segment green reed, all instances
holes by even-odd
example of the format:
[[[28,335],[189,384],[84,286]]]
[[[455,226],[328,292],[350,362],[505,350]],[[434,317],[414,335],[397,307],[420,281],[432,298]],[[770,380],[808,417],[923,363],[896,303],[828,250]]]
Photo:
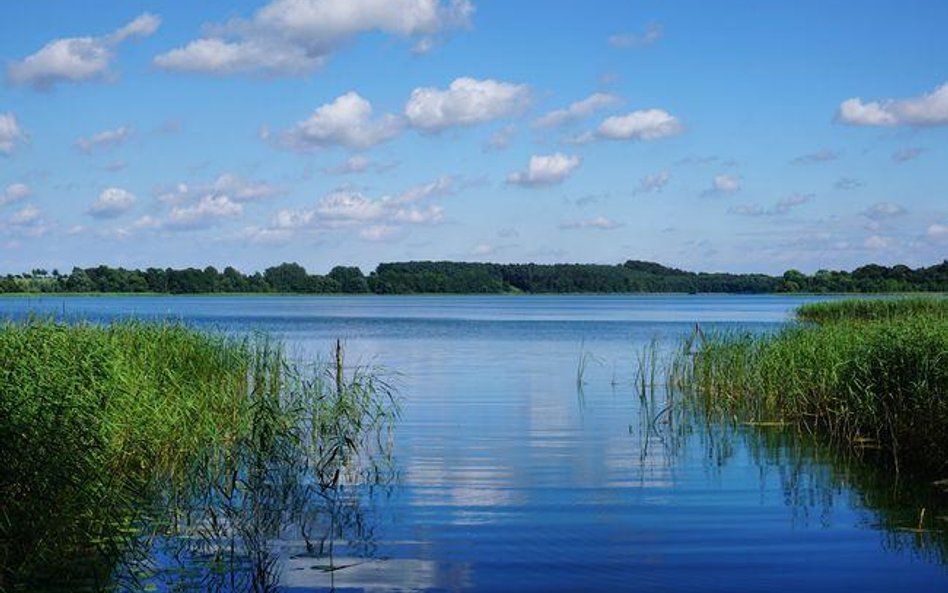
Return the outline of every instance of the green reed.
[[[275,498],[270,486],[288,492],[304,483],[326,496],[342,484],[374,469],[360,460],[360,453],[383,445],[377,436],[396,411],[392,388],[369,369],[357,368],[345,375],[340,347],[336,365],[295,363],[278,343],[263,336],[239,339],[177,325],[127,322],[105,326],[64,324],[34,319],[0,326],[0,548],[0,590],[26,583],[35,588],[47,578],[99,588],[114,575],[117,563],[156,525],[165,525],[166,534],[184,534],[178,519],[202,497],[220,501],[239,494],[242,506],[232,508],[229,526],[236,526],[259,496]],[[240,542],[240,556],[266,547],[253,546],[253,537],[272,537],[275,530],[247,530]],[[205,518],[220,506],[203,508]]]
[[[933,296],[921,296],[905,298],[849,299],[834,301],[824,301],[806,304],[798,308],[797,313],[798,319],[822,324],[843,321],[891,321],[921,316],[948,319],[948,298]]]
[[[948,315],[944,315],[945,301],[919,299],[875,301],[843,301],[804,306],[800,311],[801,318],[820,320],[820,324],[793,324],[772,334],[723,332],[703,336],[689,361],[685,352],[679,355],[669,382],[695,395],[705,409],[740,422],[759,424],[789,423],[833,441],[862,450],[882,450],[897,471],[904,467],[938,475],[948,470],[948,352]]]

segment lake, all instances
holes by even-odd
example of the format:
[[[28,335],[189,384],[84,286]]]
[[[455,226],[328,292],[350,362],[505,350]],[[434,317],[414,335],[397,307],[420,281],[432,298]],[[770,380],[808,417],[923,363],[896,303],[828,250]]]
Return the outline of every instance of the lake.
[[[669,412],[663,393],[641,398],[634,385],[638,352],[655,338],[669,345],[695,329],[770,331],[789,321],[793,308],[817,297],[704,295],[554,296],[166,297],[49,297],[0,299],[0,316],[18,318],[34,313],[98,322],[118,318],[169,319],[235,333],[262,331],[279,336],[299,359],[328,356],[337,337],[345,342],[348,361],[378,365],[397,386],[402,408],[392,440],[393,480],[365,494],[361,542],[340,543],[332,572],[305,550],[292,529],[278,542],[280,590],[297,591],[702,591],[948,591],[944,537],[911,531],[921,510],[943,516],[934,492],[895,482],[894,477],[777,428],[682,424],[684,416]],[[576,375],[584,359],[582,382]]]

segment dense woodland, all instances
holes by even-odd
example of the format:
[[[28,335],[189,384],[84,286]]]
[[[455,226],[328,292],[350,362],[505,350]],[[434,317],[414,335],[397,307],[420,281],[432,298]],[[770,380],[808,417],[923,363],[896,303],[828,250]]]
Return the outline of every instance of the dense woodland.
[[[930,267],[914,269],[901,265],[889,267],[872,264],[860,267],[851,272],[822,270],[810,275],[792,269],[779,276],[755,274],[703,273],[689,272],[650,262],[630,260],[619,265],[577,264],[507,264],[450,262],[409,262],[381,264],[367,276],[357,267],[336,266],[326,275],[310,274],[300,264],[286,263],[268,268],[262,273],[245,274],[230,266],[221,271],[211,266],[205,268],[132,270],[102,266],[91,268],[75,268],[68,274],[40,269],[23,274],[0,277],[0,293],[159,293],[182,294],[205,293],[298,293],[302,294],[357,293],[395,294],[440,293],[614,293],[637,292],[718,293],[829,292],[948,292],[948,260]]]

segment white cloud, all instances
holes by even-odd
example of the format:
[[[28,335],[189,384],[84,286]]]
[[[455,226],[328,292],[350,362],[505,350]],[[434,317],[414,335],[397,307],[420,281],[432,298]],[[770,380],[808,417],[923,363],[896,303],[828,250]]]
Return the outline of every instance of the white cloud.
[[[602,216],[598,216],[589,220],[563,224],[558,227],[562,230],[589,229],[606,230],[613,230],[625,226],[622,224]]]
[[[248,226],[243,229],[238,236],[238,238],[255,244],[268,245],[276,245],[285,244],[292,240],[293,236],[292,232],[286,229],[270,228],[263,228],[256,226]]]
[[[861,213],[866,217],[876,221],[894,218],[905,214],[905,209],[900,205],[890,202],[879,202],[872,205]]]
[[[187,206],[177,206],[172,208],[167,219],[160,226],[173,230],[196,230],[214,226],[226,219],[240,216],[243,212],[243,205],[232,201],[228,196],[206,196],[202,198],[195,204]]]
[[[10,219],[10,224],[16,226],[30,226],[36,223],[41,218],[41,212],[37,207],[30,205],[19,210],[12,215]]]
[[[363,155],[353,155],[340,164],[325,168],[324,171],[330,174],[342,175],[360,173],[368,170],[372,163],[371,159]]]
[[[370,102],[354,92],[348,92],[330,103],[319,106],[309,118],[298,123],[283,135],[283,141],[287,146],[299,150],[337,146],[341,146],[352,149],[367,149],[393,138],[400,132],[402,126],[398,117],[387,115],[372,120],[373,109]]]
[[[657,192],[661,192],[670,180],[670,174],[666,171],[660,171],[660,172],[643,176],[639,181],[639,184],[633,193],[637,194]]]
[[[530,91],[527,85],[509,83],[490,79],[480,80],[465,77],[454,80],[446,90],[429,87],[415,88],[405,106],[405,115],[412,126],[421,130],[433,132],[454,126],[469,126],[513,115],[521,111],[530,103]]]
[[[873,235],[866,238],[863,243],[864,247],[874,250],[880,250],[889,247],[892,243],[891,238],[879,235]]]
[[[132,193],[120,188],[111,187],[102,191],[89,209],[87,213],[91,216],[104,219],[111,218],[115,218],[125,213],[134,205],[136,198]]]
[[[737,205],[729,208],[728,212],[732,214],[755,217],[762,216],[777,216],[789,213],[791,210],[812,200],[813,194],[794,194],[778,200],[774,206],[769,208],[764,208],[758,204],[744,205]]]
[[[133,131],[131,127],[125,126],[121,126],[112,130],[105,130],[87,138],[79,138],[75,144],[78,149],[84,152],[88,153],[97,148],[115,147],[121,145],[132,135]]]
[[[630,33],[613,35],[608,38],[609,44],[617,48],[627,48],[647,46],[659,40],[664,34],[664,28],[662,24],[658,23],[650,23],[643,34],[634,34]]]
[[[332,193],[321,200],[317,207],[316,212],[326,219],[336,219],[356,221],[366,221],[377,220],[385,214],[386,209],[384,203],[380,200],[373,200],[360,194],[339,191]]]
[[[879,101],[863,102],[861,98],[851,98],[841,104],[837,114],[837,121],[845,124],[867,126],[915,126],[920,127],[948,125],[948,82],[931,92],[917,97],[898,99],[890,99]]]
[[[263,181],[253,180],[231,173],[225,173],[219,175],[213,182],[196,184],[179,183],[173,187],[160,193],[157,198],[160,202],[175,205],[179,205],[186,202],[195,201],[207,196],[214,197],[224,196],[234,202],[248,202],[277,196],[284,193],[284,189]]]
[[[434,39],[450,30],[467,26],[474,9],[469,0],[297,0],[273,0],[261,8],[249,19],[233,19],[223,24],[206,27],[208,35],[156,57],[153,63],[161,68],[178,71],[216,74],[259,73],[270,75],[296,75],[308,73],[322,66],[333,53],[357,34],[375,31],[415,40],[414,49],[430,49]]]
[[[602,122],[593,134],[588,132],[573,139],[573,143],[585,143],[596,139],[619,140],[640,140],[647,141],[660,139],[677,135],[683,132],[684,127],[678,119],[662,109],[636,110],[625,115],[609,117]]]
[[[45,219],[41,210],[33,205],[28,205],[13,213],[8,222],[8,227],[12,234],[17,236],[32,237],[39,237],[44,235],[52,228],[52,224]]]
[[[470,254],[474,256],[485,256],[494,254],[496,250],[492,245],[486,243],[482,243],[474,246],[471,250]]]
[[[428,183],[414,186],[409,188],[397,196],[394,201],[399,204],[415,202],[433,197],[438,197],[452,195],[457,191],[457,181],[455,177],[448,175],[444,175]]]
[[[937,241],[948,241],[948,225],[935,223],[930,225],[926,230],[926,238]]]
[[[741,180],[738,176],[730,174],[721,174],[715,176],[712,180],[711,187],[703,192],[703,195],[710,196],[730,195],[739,192],[742,187]]]
[[[160,17],[145,13],[110,34],[97,37],[89,36],[57,39],[47,43],[44,47],[20,61],[11,62],[7,69],[7,78],[14,84],[30,86],[38,90],[47,90],[62,82],[76,82],[105,79],[109,74],[109,68],[114,59],[115,47],[126,40],[136,37],[148,37],[156,31],[161,22]]]
[[[0,153],[7,155],[12,154],[18,145],[26,141],[26,137],[19,126],[15,116],[11,113],[0,113]]]
[[[389,241],[402,235],[402,228],[390,225],[373,225],[360,230],[359,235],[363,240],[376,242]]]
[[[443,219],[443,207],[436,205],[431,205],[426,208],[405,208],[396,210],[392,216],[392,221],[413,224],[431,224],[439,222]]]
[[[533,126],[540,128],[552,128],[559,127],[601,110],[618,104],[621,100],[616,94],[597,92],[579,101],[570,104],[567,108],[551,111],[533,121]]]
[[[507,183],[530,187],[548,186],[561,183],[581,165],[581,158],[577,156],[568,156],[561,153],[555,153],[550,155],[537,155],[530,158],[527,170],[511,173],[507,178]]]
[[[508,147],[516,131],[516,126],[509,124],[494,132],[487,141],[485,148],[492,150],[502,150]]]
[[[0,192],[0,206],[1,206],[27,198],[32,194],[31,188],[27,184],[21,183],[14,183],[7,186],[3,192]]]
[[[407,225],[428,225],[442,222],[444,215],[443,207],[435,204],[417,205],[423,201],[452,194],[456,191],[456,179],[450,176],[443,176],[433,181],[412,187],[398,194],[373,198],[352,190],[337,190],[327,195],[317,202],[314,207],[294,210],[284,209],[276,212],[268,228],[291,233],[297,231],[317,232],[341,229],[357,229],[361,237],[368,240],[379,240],[388,239],[400,234],[400,230]]]

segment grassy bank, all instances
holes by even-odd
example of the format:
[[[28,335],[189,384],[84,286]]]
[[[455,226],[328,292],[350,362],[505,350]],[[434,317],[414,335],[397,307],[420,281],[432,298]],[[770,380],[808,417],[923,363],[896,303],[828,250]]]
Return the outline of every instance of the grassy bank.
[[[881,452],[897,471],[905,469],[942,477],[948,467],[948,299],[906,299],[902,300],[840,301],[806,305],[798,311],[799,318],[813,323],[795,323],[773,334],[721,333],[708,335],[697,343],[691,364],[675,364],[671,383],[697,396],[707,411],[746,423],[788,423],[856,449]]]
[[[246,492],[252,476],[257,475],[261,483],[274,484],[270,471],[276,459],[293,458],[295,472],[325,491],[334,488],[367,442],[370,432],[393,413],[390,388],[370,373],[344,371],[340,350],[337,365],[296,366],[278,344],[264,338],[236,339],[175,325],[128,322],[105,326],[63,324],[36,320],[0,327],[0,491],[0,590],[53,578],[72,584],[83,578],[98,583],[114,574],[116,561],[126,555],[134,540],[159,523],[181,531],[173,521],[156,521],[151,502],[195,494],[197,486],[220,493],[227,486]]]

